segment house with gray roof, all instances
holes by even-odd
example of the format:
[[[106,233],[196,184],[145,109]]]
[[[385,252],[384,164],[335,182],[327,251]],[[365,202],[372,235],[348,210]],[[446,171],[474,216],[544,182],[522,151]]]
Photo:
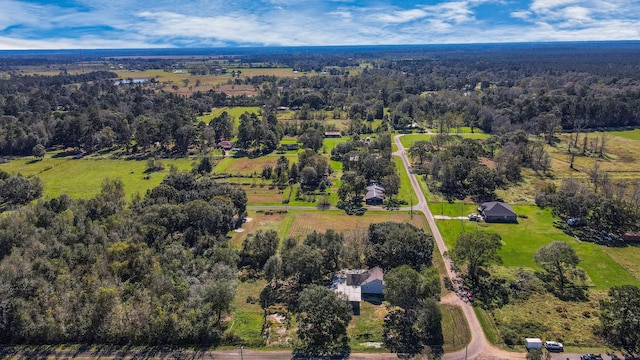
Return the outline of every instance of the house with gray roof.
[[[485,222],[513,223],[517,223],[517,215],[509,205],[502,202],[492,201],[494,202],[486,202],[480,205],[479,210]]]

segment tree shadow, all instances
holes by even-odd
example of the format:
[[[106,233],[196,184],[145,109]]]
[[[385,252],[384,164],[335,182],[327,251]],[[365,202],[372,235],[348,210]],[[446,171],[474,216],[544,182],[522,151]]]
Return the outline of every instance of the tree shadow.
[[[325,348],[319,347],[301,348],[297,348],[293,350],[292,355],[292,359],[301,360],[305,359],[306,360],[316,359],[319,360],[338,360],[347,359],[350,357],[351,351],[350,347],[347,345],[337,348]]]

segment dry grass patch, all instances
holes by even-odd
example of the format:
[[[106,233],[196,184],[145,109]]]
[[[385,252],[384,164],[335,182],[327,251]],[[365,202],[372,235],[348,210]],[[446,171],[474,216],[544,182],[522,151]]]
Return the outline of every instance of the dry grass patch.
[[[561,140],[557,146],[547,149],[553,159],[553,167],[555,175],[562,178],[572,176],[588,176],[589,171],[593,168],[594,164],[598,163],[601,171],[608,171],[612,177],[621,179],[628,178],[640,178],[640,160],[637,156],[640,151],[640,142],[634,139],[608,134],[605,135],[605,147],[604,156],[600,157],[596,154],[590,154],[587,149],[587,155],[579,155],[574,158],[574,165],[575,171],[569,168],[570,157],[567,151],[567,142],[572,134],[562,134],[558,136]],[[603,133],[598,132],[579,135],[578,141],[578,147],[581,152],[584,139],[587,136],[587,144],[594,140],[601,141]],[[588,149],[590,145],[586,145]]]
[[[443,348],[444,352],[454,352],[462,349],[471,341],[471,336],[467,321],[461,308],[458,306],[446,304],[441,304],[442,320],[442,329],[444,341]]]
[[[259,187],[261,186],[253,187],[241,186],[245,191],[247,195],[247,200],[249,204],[281,204],[285,198],[287,189],[283,190],[279,190],[278,188],[269,189],[271,188],[269,186]]]
[[[248,211],[248,219],[247,220],[238,231],[234,231],[230,241],[231,246],[235,248],[241,248],[242,243],[247,236],[259,230],[272,230],[279,231],[281,224],[287,214],[282,214],[272,213],[268,214],[264,212]]]
[[[598,346],[602,345],[600,341],[593,333],[593,326],[599,323],[598,316],[599,300],[606,298],[606,291],[589,291],[589,301],[582,302],[578,301],[572,302],[565,302],[558,299],[549,293],[535,294],[525,301],[516,301],[501,308],[493,311],[495,323],[499,328],[513,322],[533,322],[542,324],[548,330],[543,333],[529,334],[520,334],[524,337],[537,337],[562,341],[565,345],[578,346]]]
[[[263,168],[267,166],[275,167],[279,156],[262,156],[264,157],[250,158],[227,158],[220,162],[213,171],[217,173],[226,173],[234,175],[244,175],[261,174]],[[293,157],[289,159],[290,163],[296,158]]]
[[[324,232],[329,229],[345,233],[353,230],[357,228],[368,229],[369,224],[389,221],[401,223],[409,223],[428,232],[430,232],[425,217],[415,212],[412,220],[408,212],[398,212],[368,211],[362,216],[351,216],[347,215],[342,211],[314,211],[303,213],[296,217],[287,235],[289,237],[301,239],[313,231]]]

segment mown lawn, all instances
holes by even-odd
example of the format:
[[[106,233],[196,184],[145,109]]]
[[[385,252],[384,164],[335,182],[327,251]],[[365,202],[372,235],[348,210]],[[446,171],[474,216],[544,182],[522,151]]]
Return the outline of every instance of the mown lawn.
[[[519,224],[492,224],[455,220],[438,220],[437,225],[444,238],[448,248],[452,248],[459,234],[463,231],[473,231],[480,230],[498,234],[502,237],[503,246],[499,253],[503,261],[503,266],[520,267],[526,267],[540,269],[533,259],[535,252],[540,248],[554,241],[563,241],[573,246],[582,261],[579,265],[585,270],[596,290],[605,290],[612,286],[628,284],[640,285],[640,280],[636,279],[628,270],[609,256],[601,245],[580,241],[567,235],[553,225],[554,219],[549,209],[541,209],[535,206],[513,206],[514,212],[527,217],[518,219]],[[456,204],[451,205],[445,203],[444,207],[460,207]]]
[[[410,181],[409,176],[406,171],[403,164],[401,157],[395,156],[393,159],[395,163],[396,167],[396,172],[399,174],[401,182],[398,195],[398,199],[406,201],[409,205],[418,203],[417,196],[414,191]]]
[[[608,134],[621,137],[626,138],[631,140],[640,141],[640,129],[633,129],[635,130],[620,131],[608,132]]]
[[[147,190],[157,186],[168,174],[170,165],[176,166],[179,171],[189,171],[196,160],[191,158],[171,159],[161,159],[165,167],[164,171],[149,173],[145,173],[147,166],[146,161],[140,160],[122,160],[85,158],[81,159],[73,159],[69,157],[53,158],[49,155],[42,160],[34,162],[32,157],[17,158],[7,163],[0,164],[0,169],[13,174],[21,174],[26,177],[37,176],[44,182],[44,197],[55,197],[61,194],[65,193],[74,198],[90,198],[98,194],[101,190],[101,186],[105,178],[123,180],[125,195],[129,200],[133,194],[138,193],[144,195]]]

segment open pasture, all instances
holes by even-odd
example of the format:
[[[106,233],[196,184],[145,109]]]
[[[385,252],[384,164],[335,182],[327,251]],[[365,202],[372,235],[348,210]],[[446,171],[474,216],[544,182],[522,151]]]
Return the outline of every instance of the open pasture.
[[[421,133],[417,134],[408,134],[401,137],[401,142],[407,151],[416,141],[423,141],[430,140],[437,135],[434,133],[428,134],[430,133]],[[490,135],[478,132],[478,130],[474,133],[466,133],[462,132],[458,134],[452,132],[450,135],[458,135],[464,138],[472,139],[476,139],[480,140],[489,138]]]
[[[541,209],[535,206],[513,206],[514,211],[520,215],[526,216],[526,218],[518,217],[518,224],[477,223],[465,220],[438,220],[437,225],[444,238],[448,248],[452,249],[458,236],[462,231],[471,232],[478,230],[501,235],[503,245],[499,253],[503,261],[503,265],[509,267],[527,267],[539,270],[540,268],[533,260],[536,251],[554,241],[564,241],[574,247],[578,255],[583,261],[578,265],[585,270],[595,290],[605,290],[613,286],[628,284],[640,285],[640,279],[632,276],[632,268],[625,268],[626,263],[618,263],[603,250],[603,246],[581,241],[567,235],[553,225],[554,219],[549,209]],[[445,206],[452,206],[460,208],[458,204],[451,205],[445,204]]]
[[[579,153],[574,157],[574,169],[570,169],[570,155],[567,150],[569,140],[574,138],[575,134],[559,134],[560,142],[547,149],[552,159],[553,174],[560,178],[574,177],[579,178],[586,178],[597,162],[600,171],[606,171],[612,179],[627,180],[633,180],[640,179],[640,159],[637,154],[640,154],[640,130],[604,133],[599,132],[589,133],[583,133],[579,135],[577,143]],[[596,144],[601,142],[604,135],[605,143],[603,156],[599,156],[598,151],[590,151],[597,148]],[[586,152],[582,153],[585,142],[586,137]]]
[[[240,116],[246,112],[251,113],[260,114],[260,107],[222,107],[220,108],[213,108],[210,113],[204,115],[197,118],[198,121],[208,123],[214,118],[220,116],[224,111],[235,119],[235,128],[239,125]]]
[[[593,334],[593,326],[598,324],[599,300],[606,298],[606,291],[590,291],[588,301],[565,302],[548,293],[540,294],[534,294],[527,300],[513,302],[501,308],[493,310],[493,315],[495,322],[498,326],[505,325],[515,322],[533,322],[542,324],[547,330],[545,332],[528,335],[523,333],[522,337],[534,336],[546,339],[560,340],[566,346],[592,347],[601,345],[600,341]]]
[[[48,156],[40,161],[36,161],[31,157],[18,158],[4,164],[0,164],[0,169],[13,174],[21,174],[26,177],[37,176],[44,182],[44,191],[43,196],[51,198],[65,193],[74,198],[90,198],[98,194],[101,190],[101,185],[105,178],[123,180],[126,197],[130,199],[132,195],[137,193],[144,195],[146,191],[158,185],[169,174],[169,165],[174,165],[181,171],[190,171],[195,160],[189,158],[175,159],[162,159],[166,170],[158,172],[146,173],[147,166],[146,161],[134,160],[92,159],[93,158],[73,159],[68,157],[54,158]]]
[[[287,233],[287,237],[292,237],[300,240],[313,231],[324,232],[329,229],[345,233],[358,228],[367,229],[370,224],[390,221],[401,223],[409,223],[430,233],[425,217],[415,212],[411,220],[409,212],[403,211],[368,211],[362,216],[348,216],[341,210],[329,210],[327,211],[309,211],[302,213],[296,217]]]
[[[244,157],[240,158],[227,157],[220,161],[213,169],[213,173],[227,173],[233,175],[260,175],[264,167],[268,166],[275,167],[278,159],[283,155],[279,154],[274,154],[255,158],[248,158]],[[289,164],[297,162],[297,155],[284,155],[289,160]]]
[[[280,233],[280,230],[284,223],[285,218],[291,217],[291,214],[282,214],[262,211],[258,212],[255,210],[247,210],[247,221],[238,230],[231,233],[231,238],[230,243],[233,248],[240,249],[245,238],[250,234],[254,233],[259,230],[274,230]]]

